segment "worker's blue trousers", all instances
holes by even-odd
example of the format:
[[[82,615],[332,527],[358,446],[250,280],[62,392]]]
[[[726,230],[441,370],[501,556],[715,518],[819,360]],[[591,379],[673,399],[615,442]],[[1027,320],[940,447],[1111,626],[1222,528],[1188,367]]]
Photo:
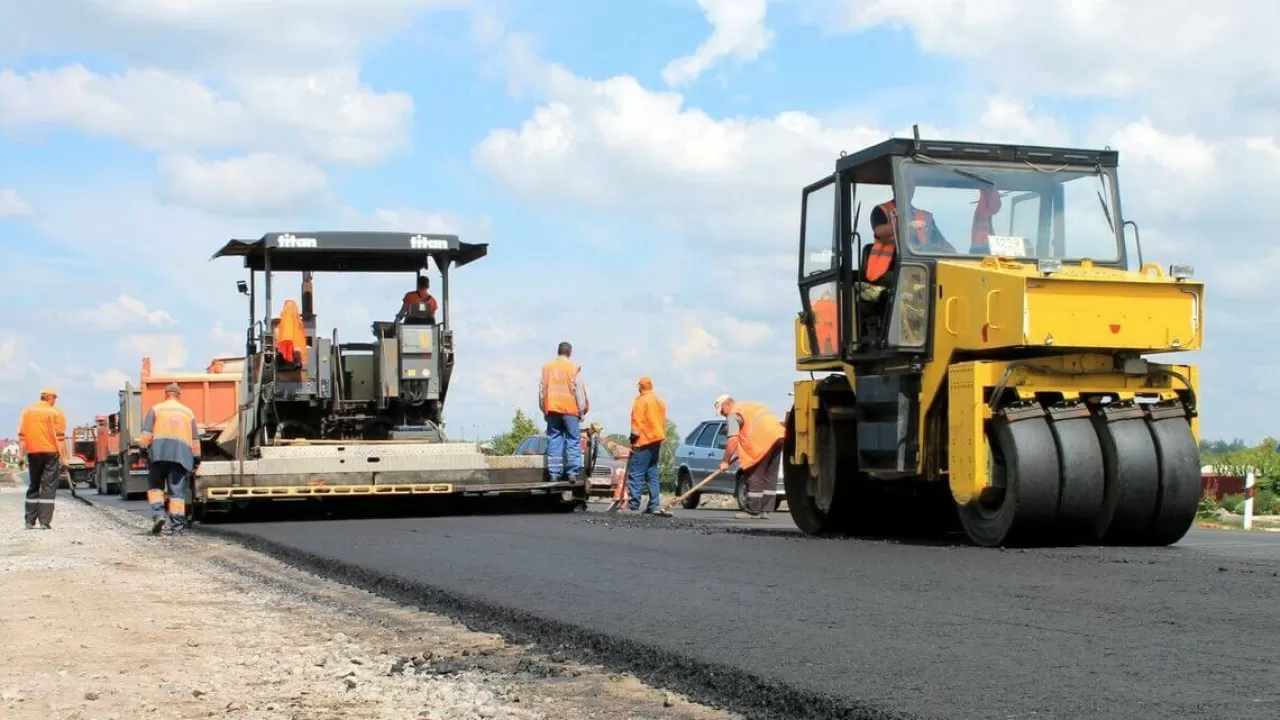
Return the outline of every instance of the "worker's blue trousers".
[[[553,480],[557,478],[566,479],[576,478],[582,473],[583,455],[579,436],[580,430],[580,420],[577,416],[551,413],[546,416],[547,449],[546,454],[546,463],[549,474]]]
[[[630,458],[628,484],[629,499],[628,508],[633,511],[639,510],[641,496],[646,488],[649,494],[648,510],[652,512],[660,511],[660,485],[658,467],[660,451],[662,443],[657,442],[633,449]]]
[[[171,532],[183,532],[187,526],[186,509],[187,499],[191,489],[190,472],[181,463],[166,461],[157,461],[150,464],[148,474],[148,498],[154,521],[167,520]]]

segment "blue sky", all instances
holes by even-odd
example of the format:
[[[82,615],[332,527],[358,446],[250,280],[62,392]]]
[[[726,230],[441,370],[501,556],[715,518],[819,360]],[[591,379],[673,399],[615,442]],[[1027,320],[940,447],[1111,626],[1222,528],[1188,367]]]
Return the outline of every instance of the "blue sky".
[[[719,392],[758,399],[782,412],[794,376],[790,325],[798,304],[793,280],[799,188],[829,171],[836,156],[920,125],[927,133],[971,139],[1109,145],[1120,150],[1125,215],[1140,222],[1149,259],[1193,263],[1208,285],[1206,350],[1189,357],[1203,366],[1203,432],[1253,441],[1280,430],[1274,313],[1280,254],[1268,239],[1280,212],[1269,192],[1280,179],[1275,98],[1280,97],[1280,61],[1262,51],[1280,13],[1264,2],[1214,9],[1210,24],[1197,2],[1136,0],[1104,11],[1098,3],[1037,0],[644,0],[628,3],[509,0],[195,0],[175,9],[158,0],[48,0],[0,7],[0,301],[0,416],[15,418],[43,383],[57,384],[73,423],[112,411],[116,390],[148,354],[154,365],[194,370],[242,348],[244,306],[233,285],[243,275],[234,261],[206,261],[225,239],[279,230],[342,228],[449,230],[490,245],[490,256],[453,276],[459,366],[446,414],[452,436],[486,435],[504,428],[516,406],[533,411],[537,370],[563,338],[574,343],[593,395],[593,418],[622,431],[638,376],[652,375],[682,430],[707,416]],[[319,322],[354,340],[394,312],[406,278],[320,278],[317,284]]]

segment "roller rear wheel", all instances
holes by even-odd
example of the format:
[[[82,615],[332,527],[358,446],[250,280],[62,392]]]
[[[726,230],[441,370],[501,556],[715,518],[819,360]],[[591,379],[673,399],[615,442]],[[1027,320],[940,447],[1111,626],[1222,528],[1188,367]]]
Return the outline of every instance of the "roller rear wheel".
[[[1182,405],[1161,405],[1149,410],[1147,419],[1159,463],[1159,490],[1155,512],[1150,525],[1142,540],[1144,545],[1170,545],[1179,541],[1193,525],[1202,490],[1199,449]]]
[[[1102,509],[1106,486],[1103,452],[1087,408],[1079,404],[1068,404],[1049,409],[1050,427],[1057,450],[1060,478],[1060,491],[1057,515],[1059,541],[1066,544],[1088,543],[1093,540],[1095,527]]]
[[[1060,494],[1060,476],[1056,445],[1043,411],[1037,404],[1003,409],[992,420],[988,435],[990,487],[979,497],[957,509],[963,528],[974,543],[984,547],[1038,545],[1054,539]]]
[[[1102,449],[1106,486],[1102,510],[1094,529],[1095,540],[1106,545],[1143,544],[1155,516],[1160,488],[1160,466],[1154,440],[1143,409],[1132,403],[1117,403],[1100,407],[1092,418]]]

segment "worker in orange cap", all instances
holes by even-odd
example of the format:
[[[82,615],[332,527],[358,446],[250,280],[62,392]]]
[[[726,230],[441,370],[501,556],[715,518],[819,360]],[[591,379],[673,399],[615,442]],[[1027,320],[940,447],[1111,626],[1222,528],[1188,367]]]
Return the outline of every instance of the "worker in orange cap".
[[[25,507],[25,525],[27,529],[35,529],[38,520],[41,529],[51,529],[57,487],[61,476],[68,463],[66,436],[66,420],[64,412],[55,406],[58,395],[54,388],[46,387],[40,391],[40,401],[25,408],[20,417],[18,438],[20,455],[25,456],[29,479]]]
[[[725,393],[714,400],[715,411],[726,419],[727,443],[719,468],[722,473],[728,469],[735,455],[746,478],[747,494],[747,511],[734,515],[741,519],[767,519],[776,494],[776,485],[783,449],[785,431],[783,425],[764,405],[754,402],[738,402]]]
[[[140,440],[148,450],[148,487],[147,498],[152,510],[153,521],[152,534],[159,535],[167,520],[171,534],[181,534],[186,528],[186,502],[190,487],[189,476],[198,468],[200,455],[199,432],[195,414],[180,401],[181,386],[171,382],[165,389],[165,400],[153,406],[148,412],[143,422]]]
[[[661,447],[665,439],[666,413],[666,403],[654,392],[652,379],[646,375],[638,380],[638,394],[632,405],[630,437],[632,449],[629,465],[628,510],[639,511],[642,492],[647,489],[650,498],[645,513],[657,513],[660,509],[660,486],[658,466]]]

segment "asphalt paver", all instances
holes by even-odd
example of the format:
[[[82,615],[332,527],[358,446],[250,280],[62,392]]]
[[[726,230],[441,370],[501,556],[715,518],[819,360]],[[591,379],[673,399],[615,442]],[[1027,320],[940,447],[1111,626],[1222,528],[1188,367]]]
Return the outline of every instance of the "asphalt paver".
[[[758,524],[708,521],[709,513],[682,513],[674,519],[589,512],[569,515],[491,515],[252,522],[208,526],[385,592],[465,609],[471,622],[530,628],[537,639],[580,646],[626,664],[636,674],[756,716],[822,718],[1035,718],[1043,720],[1206,718],[1229,720],[1280,717],[1280,542],[1198,530],[1172,548],[980,549],[943,538],[916,542],[807,538],[782,518]]]

